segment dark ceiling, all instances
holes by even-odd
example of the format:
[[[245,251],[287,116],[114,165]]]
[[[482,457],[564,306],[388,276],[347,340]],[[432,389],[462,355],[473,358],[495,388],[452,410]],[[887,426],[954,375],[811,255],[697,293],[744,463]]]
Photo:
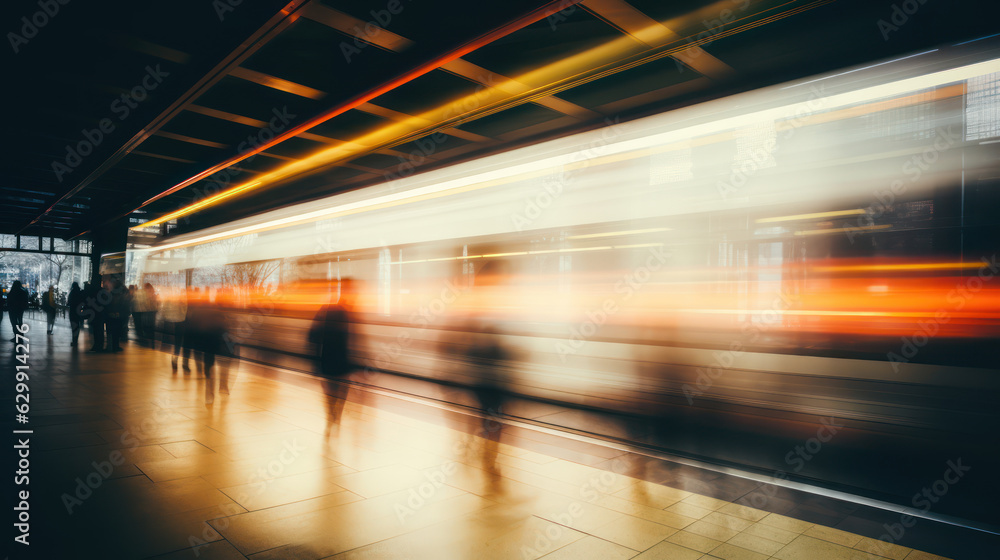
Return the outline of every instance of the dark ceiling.
[[[581,130],[804,76],[996,33],[999,27],[991,3],[962,0],[725,0],[716,2],[625,0],[469,2],[465,1],[357,0],[142,2],[88,4],[81,1],[6,2],[7,127],[0,187],[0,232],[73,238],[129,217],[132,223],[168,214],[230,187],[249,184],[270,171],[282,174],[179,220],[178,230],[195,229],[296,202],[307,200]],[[338,154],[293,172],[287,167],[305,156],[339,147]],[[277,136],[281,141],[252,156],[253,148]]]

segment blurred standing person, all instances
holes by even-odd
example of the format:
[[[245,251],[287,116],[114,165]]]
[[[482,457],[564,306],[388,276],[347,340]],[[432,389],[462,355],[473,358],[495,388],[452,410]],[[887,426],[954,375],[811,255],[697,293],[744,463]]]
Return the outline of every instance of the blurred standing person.
[[[117,352],[122,351],[121,342],[125,324],[127,324],[130,307],[130,300],[127,290],[119,278],[112,276],[109,283],[111,300],[107,310],[107,323],[109,340],[108,347],[108,352]]]
[[[184,323],[183,352],[184,350],[184,368],[185,372],[191,371],[187,365],[189,356],[191,356],[193,350],[197,350],[199,334],[200,322],[197,316],[199,311],[198,307],[201,301],[201,293],[198,287],[188,288],[186,294],[187,312]],[[196,355],[195,362],[199,363]]]
[[[122,322],[122,337],[124,341],[128,341],[129,325],[131,319],[135,319],[135,331],[138,337],[141,338],[138,322],[135,311],[135,298],[137,287],[134,285],[128,285],[125,291],[127,295],[128,309],[124,310],[124,314]]]
[[[19,328],[23,323],[23,314],[28,305],[28,293],[22,286],[20,280],[15,280],[12,285],[7,297],[8,312],[15,337],[10,340],[15,343],[17,334],[20,334]]]
[[[107,311],[106,307],[110,300],[110,293],[105,287],[101,275],[95,275],[89,287],[89,294],[85,292],[85,304],[88,308],[83,313],[88,319],[89,327],[92,337],[92,345],[89,351],[94,352],[100,352],[104,351],[105,335],[105,324]]]
[[[81,311],[84,301],[84,296],[77,282],[73,282],[67,299],[68,315],[72,333],[70,347],[76,347],[80,331]]]
[[[490,261],[476,274],[474,290],[470,295],[473,303],[473,315],[469,317],[465,327],[465,359],[475,379],[472,392],[478,404],[482,418],[482,430],[479,434],[483,439],[482,468],[488,476],[489,491],[496,494],[501,492],[501,477],[496,461],[498,455],[503,425],[501,420],[506,411],[504,407],[510,393],[508,370],[513,355],[503,343],[500,330],[495,326],[501,319],[490,314],[507,299],[502,287],[506,279],[506,263],[502,261]]]
[[[214,388],[213,369],[216,363],[217,356],[223,349],[226,327],[224,314],[219,306],[210,301],[207,289],[201,296],[193,298],[188,303],[188,328],[186,334],[186,338],[191,340],[191,347],[198,352],[198,357],[205,380],[205,401],[206,405],[214,403]],[[228,368],[220,366],[220,392],[228,394]]]
[[[164,323],[165,331],[171,334],[173,339],[173,347],[171,363],[173,370],[177,370],[177,361],[184,343],[184,329],[188,307],[187,302],[187,291],[181,290],[174,293],[163,302],[160,310]],[[190,350],[186,348],[184,354],[183,365],[184,371],[190,371],[188,361],[190,354]]]
[[[325,305],[318,312],[309,333],[309,341],[318,346],[320,376],[324,377],[324,389],[326,394],[328,417],[327,435],[331,434],[334,426],[338,427],[350,390],[344,379],[354,370],[350,358],[351,326],[353,319],[355,297],[353,280],[344,278],[339,283],[340,295],[336,302]],[[331,289],[338,284],[330,282]]]
[[[133,317],[135,324],[137,334],[144,342],[148,342],[153,348],[155,339],[155,317],[158,305],[158,299],[154,288],[150,283],[146,283],[142,290],[136,290],[133,299]]]
[[[54,286],[50,286],[49,288],[42,297],[41,306],[46,315],[47,323],[47,334],[51,335],[53,332],[56,315],[57,307],[55,296]]]

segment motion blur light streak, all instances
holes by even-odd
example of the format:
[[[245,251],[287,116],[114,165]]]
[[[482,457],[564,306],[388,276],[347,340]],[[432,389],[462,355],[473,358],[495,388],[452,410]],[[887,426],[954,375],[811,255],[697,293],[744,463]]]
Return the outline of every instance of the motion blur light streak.
[[[767,218],[761,218],[754,221],[757,223],[771,223],[789,221],[794,221],[823,218],[865,214],[867,212],[862,209],[849,210],[825,212]]]
[[[316,350],[307,337],[318,307],[338,297],[337,281],[350,278],[355,288],[355,359],[367,368],[466,387],[488,383],[470,350],[480,344],[501,349],[505,389],[520,396],[637,415],[671,430],[694,417],[706,427],[731,421],[753,437],[786,425],[831,417],[880,442],[912,437],[923,451],[994,437],[995,396],[1000,390],[993,350],[1000,331],[1000,267],[996,263],[999,164],[994,147],[978,144],[1000,133],[993,107],[1000,95],[965,91],[1000,71],[997,46],[982,42],[827,77],[819,90],[776,86],[558,139],[168,238],[131,254],[128,283],[153,283],[166,299],[183,297],[185,286],[199,287],[238,323],[254,324],[238,343],[248,359],[309,372]],[[693,436],[684,452],[729,461],[732,440],[708,450]],[[830,484],[858,484],[849,469],[831,469]],[[970,140],[969,115],[981,106],[984,120]],[[685,396],[684,385],[700,387],[694,403]],[[906,166],[917,156],[923,164],[916,173]],[[718,185],[729,184],[735,196],[723,196]],[[985,450],[982,464],[996,458],[996,450]],[[705,384],[706,370],[719,374]]]
[[[257,177],[255,184],[245,184],[206,198],[195,205],[188,206],[150,221],[147,225],[156,225],[191,213],[256,188],[281,181],[351,159],[379,147],[389,147],[411,141],[444,128],[458,125],[472,118],[491,114],[515,104],[522,104],[598,78],[609,73],[619,72],[647,61],[641,60],[614,67],[615,62],[634,54],[635,42],[631,36],[623,36],[583,52],[568,56],[490,87],[462,97],[401,121],[386,125],[343,144],[335,145]],[[726,36],[827,3],[831,0],[823,0],[800,8],[779,13],[749,25],[720,32],[712,37],[690,43],[681,48],[665,51],[657,47],[655,57],[662,57],[704,42]],[[146,202],[144,206],[166,194],[193,183],[192,178]],[[300,126],[279,137],[287,138],[307,130]],[[277,138],[255,150],[254,154],[277,142]],[[648,27],[658,32],[664,27],[656,22]],[[196,176],[203,179],[208,171],[219,170],[218,166]],[[603,72],[595,72],[594,68],[611,67]],[[563,2],[560,9],[568,7],[569,3]],[[325,120],[315,121],[312,126],[319,124]]]
[[[648,229],[625,231],[621,231],[602,233],[568,236],[567,239],[582,239],[628,235],[669,231],[669,228],[648,228]]]
[[[496,171],[484,173],[465,180],[460,179],[421,189],[376,198],[366,203],[361,203],[309,213],[294,219],[285,218],[268,223],[184,242],[177,242],[169,247],[176,247],[288,225],[295,223],[375,208],[382,204],[390,204],[427,195],[438,195],[452,188],[461,193],[463,188],[494,186],[490,181],[514,177],[523,173],[551,171],[559,166],[600,165],[602,161],[580,162],[580,156],[574,153],[520,165],[515,165]],[[796,119],[813,112],[807,103],[803,102],[693,126],[635,140],[606,143],[600,149],[604,156],[638,151],[658,145],[675,143],[693,137],[720,132],[769,120]],[[1000,71],[1000,59],[998,59],[863,89],[820,99],[820,106],[825,110],[950,83],[986,73]],[[200,209],[212,204],[224,197],[266,183],[269,177],[287,176],[292,174],[291,168],[302,169],[311,168],[308,162],[342,148],[338,146],[275,171],[254,182],[225,192],[197,203]],[[145,223],[146,227],[189,213],[188,209],[182,209],[183,214],[174,213]],[[798,235],[822,234],[826,231],[804,232]],[[516,149],[511,155],[523,152]]]

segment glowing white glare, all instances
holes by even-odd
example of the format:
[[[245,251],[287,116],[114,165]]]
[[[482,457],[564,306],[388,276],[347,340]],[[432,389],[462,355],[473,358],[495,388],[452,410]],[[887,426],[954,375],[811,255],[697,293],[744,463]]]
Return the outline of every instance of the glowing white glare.
[[[646,233],[670,231],[670,228],[650,228],[645,229],[611,232],[604,233],[588,234],[569,236],[565,239],[583,239],[605,237],[628,235]]]
[[[157,246],[152,249],[157,251],[231,237],[262,230],[284,227],[294,224],[310,222],[340,214],[366,211],[381,206],[465,188],[474,185],[541,171],[558,170],[567,165],[577,164],[597,155],[606,156],[636,151],[739,128],[763,121],[797,118],[804,114],[817,114],[817,105],[824,111],[963,81],[973,77],[1000,71],[1000,58],[987,61],[807,101],[749,113],[633,139],[615,142],[610,140],[598,150],[593,145],[581,150],[524,163],[502,166],[497,169],[402,191],[286,217]],[[513,161],[524,152],[518,150],[501,155],[495,161]]]
[[[661,246],[664,245],[661,243],[650,243],[646,244],[613,247],[609,246],[574,248],[515,252],[478,255],[468,255],[406,261],[397,261],[388,263],[394,265],[445,261],[454,260],[464,260],[482,258],[493,258],[510,256],[533,255],[556,253],[563,253],[593,251],[600,251],[614,249]]]

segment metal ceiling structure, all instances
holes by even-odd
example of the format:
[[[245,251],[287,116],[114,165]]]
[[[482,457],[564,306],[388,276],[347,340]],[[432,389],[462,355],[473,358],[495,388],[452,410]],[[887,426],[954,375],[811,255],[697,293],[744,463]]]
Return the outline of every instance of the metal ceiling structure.
[[[314,199],[570,133],[805,76],[996,33],[998,25],[983,2],[895,2],[884,0],[723,0],[714,2],[635,0],[526,0],[473,4],[449,0],[420,3],[409,0],[326,0],[129,3],[96,11],[90,5],[54,1],[10,3],[3,8],[8,28],[8,127],[0,191],[0,233],[76,238],[128,217],[132,225],[158,218],[180,231],[214,225],[273,208]]]

